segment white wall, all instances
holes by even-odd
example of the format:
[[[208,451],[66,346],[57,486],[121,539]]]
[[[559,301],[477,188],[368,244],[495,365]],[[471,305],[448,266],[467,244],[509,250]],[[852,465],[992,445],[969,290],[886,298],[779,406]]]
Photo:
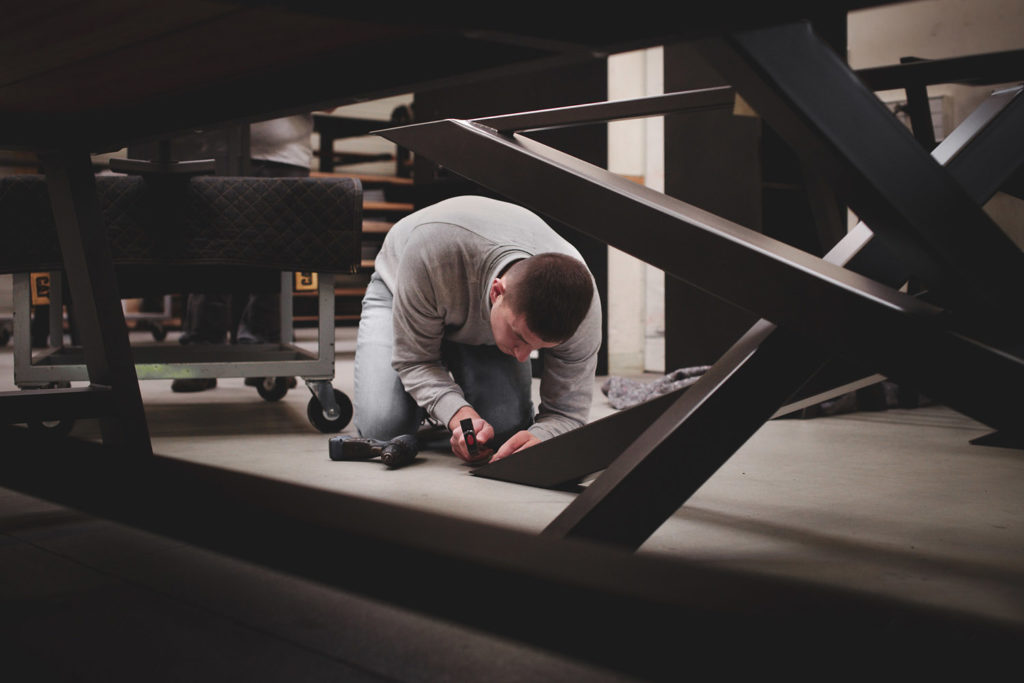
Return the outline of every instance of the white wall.
[[[608,336],[610,374],[635,374],[648,369],[659,371],[663,368],[664,351],[663,273],[610,246],[609,251]],[[663,157],[663,128],[661,117],[611,122],[608,127],[608,169],[622,175],[641,178],[647,186],[663,192],[664,182]],[[611,100],[634,98],[662,94],[662,50],[657,48],[613,55],[608,60],[608,95]]]

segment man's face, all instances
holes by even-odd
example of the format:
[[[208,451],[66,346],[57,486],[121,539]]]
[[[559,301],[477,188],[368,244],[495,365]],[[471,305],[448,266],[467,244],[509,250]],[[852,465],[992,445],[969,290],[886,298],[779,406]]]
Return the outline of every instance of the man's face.
[[[532,351],[544,348],[553,348],[557,343],[545,342],[534,334],[525,324],[525,316],[516,314],[506,303],[504,278],[498,278],[492,283],[490,294],[491,303],[490,322],[495,343],[502,352],[515,357],[518,361],[522,362],[528,359]]]

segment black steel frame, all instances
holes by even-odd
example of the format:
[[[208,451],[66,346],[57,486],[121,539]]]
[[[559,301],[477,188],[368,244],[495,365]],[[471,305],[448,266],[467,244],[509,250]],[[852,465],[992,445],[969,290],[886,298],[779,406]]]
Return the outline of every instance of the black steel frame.
[[[619,414],[476,471],[477,475],[548,486],[564,486],[591,472],[605,469],[545,530],[545,536],[585,538],[636,549],[706,481],[767,419],[794,407],[800,388],[818,373],[832,391],[887,376],[915,388],[998,430],[1014,431],[1024,406],[1017,387],[1024,378],[1024,361],[998,345],[1022,341],[1021,321],[1009,315],[1023,299],[1024,257],[979,205],[1018,168],[1024,155],[1019,138],[1024,102],[1015,92],[986,107],[932,156],[804,23],[703,40],[701,49],[737,90],[791,145],[811,172],[818,173],[873,229],[860,224],[822,260],[539,144],[523,131],[568,123],[574,112],[564,109],[466,121],[446,120],[382,131],[383,136],[540,213],[566,223],[762,318],[693,387],[646,410],[626,442],[607,439],[636,415]],[[665,113],[688,106],[723,106],[728,88],[577,108],[584,121]],[[897,289],[914,275],[929,286],[926,296],[914,297]]]

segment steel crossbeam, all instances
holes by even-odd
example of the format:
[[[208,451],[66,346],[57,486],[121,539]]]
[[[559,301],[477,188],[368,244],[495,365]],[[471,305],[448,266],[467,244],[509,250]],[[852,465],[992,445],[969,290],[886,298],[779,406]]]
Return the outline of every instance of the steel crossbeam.
[[[889,253],[863,224],[849,234],[822,262],[692,207],[637,186],[519,135],[504,137],[481,121],[444,121],[381,132],[386,137],[516,201],[579,229],[763,317],[696,385],[655,405],[641,405],[646,423],[620,452],[597,446],[634,416],[629,410],[476,471],[478,475],[541,485],[564,485],[603,466],[608,468],[545,531],[545,535],[581,537],[636,548],[747,440],[819,369],[854,359],[852,380],[873,381],[855,372],[865,366],[921,389],[987,424],[1006,429],[1014,425],[1023,405],[1012,394],[1024,368],[1020,359],[970,339],[944,325],[948,313],[895,291],[910,273],[904,264],[892,265]],[[959,163],[959,175],[978,172],[977,159],[1011,139],[1022,109],[1021,99],[1006,95],[986,107],[934,153],[937,160]],[[982,181],[964,177],[973,202],[981,202],[1014,170],[1012,161],[987,167]],[[557,475],[540,484],[536,472],[528,474],[546,456],[563,462]],[[539,125],[546,117],[526,114],[499,118]],[[858,276],[852,269],[869,271],[886,284]],[[622,225],[643,226],[643,234],[621,229]],[[955,365],[970,369],[955,377]],[[743,274],[756,273],[756,286]],[[1000,385],[999,376],[1017,378]],[[729,279],[742,281],[741,293]]]
[[[1022,410],[1016,387],[1024,380],[1022,361],[947,327],[943,309],[672,198],[629,181],[520,135],[508,138],[472,121],[444,120],[382,131],[381,135],[542,214],[558,220],[776,324],[854,359],[897,381],[915,387],[998,430],[1016,422]]]
[[[750,105],[783,137],[808,166],[824,176],[897,257],[938,296],[962,327],[1000,339],[1021,339],[1024,323],[1019,317],[1004,314],[1024,300],[1024,254],[969,195],[928,153],[840,58],[815,35],[808,24],[800,23],[765,28],[700,41],[701,52]]]

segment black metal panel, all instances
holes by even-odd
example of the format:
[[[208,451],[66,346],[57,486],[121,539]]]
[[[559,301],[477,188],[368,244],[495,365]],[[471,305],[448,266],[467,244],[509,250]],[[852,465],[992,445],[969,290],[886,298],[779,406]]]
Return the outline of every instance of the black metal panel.
[[[607,467],[629,446],[639,433],[668,409],[684,390],[679,390],[612,414],[578,429],[567,432],[496,462],[484,465],[473,470],[472,475],[544,488],[570,488],[584,477]]]

